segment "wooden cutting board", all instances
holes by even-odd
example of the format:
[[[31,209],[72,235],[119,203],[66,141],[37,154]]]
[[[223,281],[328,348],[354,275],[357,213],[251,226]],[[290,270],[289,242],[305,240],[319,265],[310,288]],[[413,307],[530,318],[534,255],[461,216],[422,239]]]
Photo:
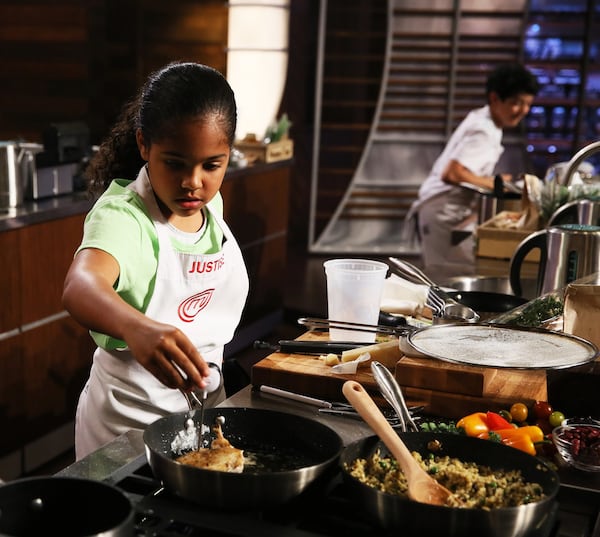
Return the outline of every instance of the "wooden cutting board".
[[[420,364],[423,368],[424,386],[407,385],[400,377],[399,381],[408,404],[425,404],[427,412],[449,418],[457,419],[470,412],[507,409],[512,403],[520,401],[530,405],[536,400],[547,400],[546,376],[544,371],[490,370],[486,372],[469,372],[467,366],[459,366],[467,369],[467,374],[461,377],[454,364],[438,361],[433,365],[429,359],[411,359],[411,364],[417,372]],[[361,367],[356,374],[348,375],[336,374],[316,356],[293,354],[273,353],[254,365],[251,371],[251,381],[254,386],[269,385],[298,393],[332,401],[345,401],[341,389],[345,380],[354,380],[362,384],[368,392],[377,397],[383,403],[377,385],[369,367]],[[461,382],[461,378],[480,378],[483,395],[466,394],[456,390],[450,392],[448,387]],[[435,383],[425,372],[433,369],[443,372],[437,375]],[[418,374],[413,377],[417,384]]]

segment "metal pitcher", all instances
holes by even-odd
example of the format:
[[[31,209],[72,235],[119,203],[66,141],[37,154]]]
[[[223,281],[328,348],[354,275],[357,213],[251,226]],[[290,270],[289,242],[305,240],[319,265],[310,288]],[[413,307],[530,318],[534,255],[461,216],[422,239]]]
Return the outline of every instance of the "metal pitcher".
[[[17,208],[23,203],[25,187],[27,183],[34,180],[36,176],[35,154],[43,150],[42,144],[11,141],[0,142],[0,210],[4,211]]]
[[[510,281],[513,292],[519,297],[521,293],[521,272],[522,264],[527,254],[535,248],[539,248],[541,252],[537,278],[537,296],[565,287],[568,283],[596,272],[600,272],[600,227],[591,225],[570,224],[558,225],[532,233],[520,243],[512,257],[510,264]]]

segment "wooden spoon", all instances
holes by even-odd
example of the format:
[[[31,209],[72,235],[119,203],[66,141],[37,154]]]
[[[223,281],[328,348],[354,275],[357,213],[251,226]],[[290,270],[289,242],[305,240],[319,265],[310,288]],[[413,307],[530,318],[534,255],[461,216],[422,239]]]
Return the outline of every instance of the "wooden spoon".
[[[413,500],[423,503],[438,505],[446,505],[451,492],[441,485],[424,470],[414,458],[409,450],[388,422],[385,417],[361,384],[354,381],[346,381],[342,388],[343,394],[361,416],[375,432],[397,460],[408,481],[408,496]]]

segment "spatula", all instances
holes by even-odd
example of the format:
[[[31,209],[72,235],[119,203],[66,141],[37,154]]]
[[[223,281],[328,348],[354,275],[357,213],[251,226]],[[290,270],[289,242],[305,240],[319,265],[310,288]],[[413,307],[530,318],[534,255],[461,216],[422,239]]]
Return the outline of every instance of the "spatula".
[[[398,462],[408,481],[408,495],[412,500],[433,505],[446,505],[451,492],[440,484],[428,474],[424,470],[414,458],[409,450],[399,436],[389,424],[377,406],[361,384],[354,381],[346,381],[342,388],[343,393],[346,398],[380,438]]]

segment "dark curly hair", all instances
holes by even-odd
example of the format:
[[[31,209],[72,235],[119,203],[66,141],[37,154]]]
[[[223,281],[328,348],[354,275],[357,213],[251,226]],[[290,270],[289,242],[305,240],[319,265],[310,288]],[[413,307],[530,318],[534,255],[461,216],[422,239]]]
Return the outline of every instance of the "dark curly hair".
[[[174,62],[151,74],[134,99],[124,105],[116,122],[106,139],[102,142],[85,171],[89,193],[96,195],[104,191],[114,178],[135,179],[144,162],[139,153],[136,141],[136,129],[141,129],[144,141],[148,145],[169,137],[173,129],[179,122],[193,118],[216,115],[231,147],[234,141],[237,117],[237,112],[234,93],[223,75],[211,67],[191,62]]]
[[[539,84],[537,78],[521,64],[515,63],[513,64],[503,64],[498,66],[489,74],[486,84],[486,95],[493,91],[497,94],[502,101],[520,94],[537,95],[539,88]]]

